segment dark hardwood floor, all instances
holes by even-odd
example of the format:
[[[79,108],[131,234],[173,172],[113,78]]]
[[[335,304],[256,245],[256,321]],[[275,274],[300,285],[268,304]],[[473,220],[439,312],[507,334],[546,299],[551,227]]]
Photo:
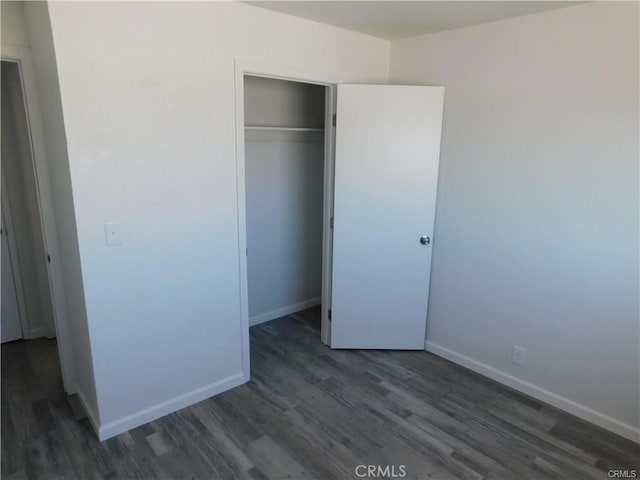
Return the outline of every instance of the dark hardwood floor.
[[[319,341],[318,308],[251,328],[252,382],[101,443],[97,441],[90,426],[62,391],[55,340],[21,341],[2,345],[2,478],[6,480],[27,478],[100,479],[151,479],[156,478],[197,479],[348,479],[367,473],[367,465],[381,466],[375,473],[397,478],[438,479],[607,479],[609,469],[635,470],[640,478],[640,446],[516,392],[426,352],[378,351],[332,351]]]

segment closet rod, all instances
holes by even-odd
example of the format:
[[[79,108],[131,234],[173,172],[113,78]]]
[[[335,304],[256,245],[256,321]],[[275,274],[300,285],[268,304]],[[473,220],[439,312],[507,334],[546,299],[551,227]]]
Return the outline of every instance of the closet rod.
[[[260,126],[245,126],[246,130],[273,131],[284,131],[307,132],[321,132],[325,130],[322,128],[300,127],[282,127]]]

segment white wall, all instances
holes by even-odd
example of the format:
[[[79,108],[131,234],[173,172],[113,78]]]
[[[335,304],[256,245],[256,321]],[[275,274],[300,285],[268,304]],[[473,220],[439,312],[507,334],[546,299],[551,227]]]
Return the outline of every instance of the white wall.
[[[638,185],[638,3],[596,2],[554,11],[393,42],[391,54],[391,81],[446,86],[445,107],[427,339],[431,350],[505,382],[638,441],[639,384]],[[509,361],[514,343],[527,349],[526,364],[520,368]]]
[[[290,66],[347,81],[387,81],[389,42],[232,2],[92,2],[56,2],[49,4],[65,122],[91,348],[93,358],[101,438],[105,438],[244,381],[247,372],[242,371],[235,143],[234,58]],[[105,245],[104,222],[121,221],[128,231],[126,243],[111,248]]]
[[[56,238],[47,238],[48,247],[55,245],[59,256],[53,255],[49,271],[55,280],[53,288],[57,315],[66,321],[58,324],[58,348],[66,351],[65,360],[62,364],[67,378],[74,383],[66,385],[68,393],[78,393],[91,419],[97,422],[98,414],[90,340],[88,332],[76,228],[75,216],[66,143],[65,124],[62,112],[56,60],[46,2],[24,2],[25,16],[38,93],[40,116],[31,118],[31,122],[41,122],[41,125],[31,125],[41,131],[44,138],[44,155],[48,166],[49,186],[48,190],[53,204],[55,219],[44,219],[49,222],[47,233],[55,233]]]
[[[322,132],[247,131],[245,136],[247,243],[249,253],[247,259],[249,314],[252,325],[277,318],[316,305],[320,304],[322,267],[324,156],[324,136]]]
[[[24,2],[18,1],[5,1],[3,0],[0,5],[0,22],[1,26],[0,33],[0,37],[2,45],[10,45],[20,47],[29,47],[30,45],[24,11]]]

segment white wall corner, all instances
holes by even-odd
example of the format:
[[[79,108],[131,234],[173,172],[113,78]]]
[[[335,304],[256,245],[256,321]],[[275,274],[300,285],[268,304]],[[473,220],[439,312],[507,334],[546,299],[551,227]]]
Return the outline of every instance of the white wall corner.
[[[286,306],[275,310],[252,316],[249,319],[249,325],[253,326],[301,311],[321,304],[321,297],[315,297],[307,300]]]
[[[44,326],[39,326],[41,327],[31,328],[28,335],[29,340],[30,339],[34,339],[46,336],[49,332],[48,331]],[[54,336],[55,338],[55,333]]]
[[[86,414],[93,429],[99,437],[99,418],[96,411],[95,413],[92,408],[90,408],[85,396],[81,390],[77,388],[77,385],[74,385],[75,394],[77,394],[78,398],[83,409]]]

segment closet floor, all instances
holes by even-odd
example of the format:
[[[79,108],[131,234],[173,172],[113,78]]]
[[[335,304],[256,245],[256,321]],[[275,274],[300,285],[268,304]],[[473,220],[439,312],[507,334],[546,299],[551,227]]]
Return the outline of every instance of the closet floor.
[[[319,309],[315,308],[251,328],[252,379],[249,383],[101,443],[96,438],[86,418],[78,418],[76,403],[62,391],[55,340],[20,341],[2,345],[2,479],[47,478],[80,479],[285,479],[317,479],[368,478],[362,473],[421,479],[539,479],[546,478],[607,479],[609,469],[635,470],[640,474],[640,446],[523,395],[426,352],[378,351],[332,351],[319,341]]]

